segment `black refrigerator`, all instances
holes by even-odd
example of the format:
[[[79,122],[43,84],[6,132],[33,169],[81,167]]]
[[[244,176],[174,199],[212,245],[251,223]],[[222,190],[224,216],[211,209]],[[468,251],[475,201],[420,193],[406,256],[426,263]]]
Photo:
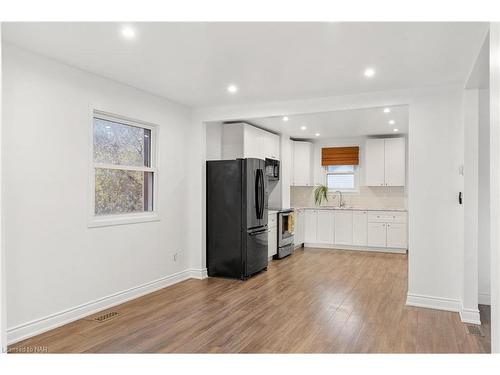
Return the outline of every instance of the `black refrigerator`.
[[[252,275],[267,268],[268,263],[267,190],[267,179],[265,175],[265,160],[250,158],[244,159],[213,161],[207,161],[206,176],[206,198],[207,258],[208,275],[242,279],[246,279]]]

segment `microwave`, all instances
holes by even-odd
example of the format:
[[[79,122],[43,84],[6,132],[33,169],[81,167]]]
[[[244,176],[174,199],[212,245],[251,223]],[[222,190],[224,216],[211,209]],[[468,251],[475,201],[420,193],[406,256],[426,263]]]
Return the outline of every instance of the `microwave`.
[[[279,176],[280,162],[277,160],[266,158],[265,161],[265,173],[269,181],[270,180],[279,180]]]

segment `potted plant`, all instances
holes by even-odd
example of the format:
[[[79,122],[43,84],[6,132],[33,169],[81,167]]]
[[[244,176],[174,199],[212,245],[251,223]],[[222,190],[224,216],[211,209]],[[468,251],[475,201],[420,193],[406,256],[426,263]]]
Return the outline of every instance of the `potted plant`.
[[[328,195],[327,197],[328,191],[328,190],[327,186],[323,185],[317,185],[314,190],[314,194],[315,204],[318,206],[320,206],[323,201],[328,201]]]

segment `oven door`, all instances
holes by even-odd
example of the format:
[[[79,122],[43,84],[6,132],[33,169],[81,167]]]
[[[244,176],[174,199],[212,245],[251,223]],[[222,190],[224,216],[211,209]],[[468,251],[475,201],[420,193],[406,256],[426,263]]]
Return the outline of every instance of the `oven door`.
[[[281,247],[293,243],[294,239],[293,235],[294,235],[293,231],[290,227],[290,223],[292,212],[280,212],[279,215],[278,229],[279,231],[279,241],[278,246]]]

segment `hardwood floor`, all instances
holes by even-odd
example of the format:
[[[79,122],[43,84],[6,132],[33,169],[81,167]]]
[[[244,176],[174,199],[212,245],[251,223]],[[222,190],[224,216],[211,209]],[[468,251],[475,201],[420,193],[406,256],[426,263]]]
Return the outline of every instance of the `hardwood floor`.
[[[312,249],[295,251],[291,257],[270,263],[268,270],[244,282],[217,278],[202,280],[191,279],[107,310],[119,312],[119,316],[103,323],[82,319],[11,346],[9,352],[23,352],[28,348],[37,347],[52,353],[73,352],[107,353],[154,352],[203,353],[207,352],[280,353],[479,353],[490,352],[489,323],[489,311],[487,307],[480,307],[486,336],[480,337],[468,334],[457,313],[410,307],[405,306],[407,271],[407,255]]]

